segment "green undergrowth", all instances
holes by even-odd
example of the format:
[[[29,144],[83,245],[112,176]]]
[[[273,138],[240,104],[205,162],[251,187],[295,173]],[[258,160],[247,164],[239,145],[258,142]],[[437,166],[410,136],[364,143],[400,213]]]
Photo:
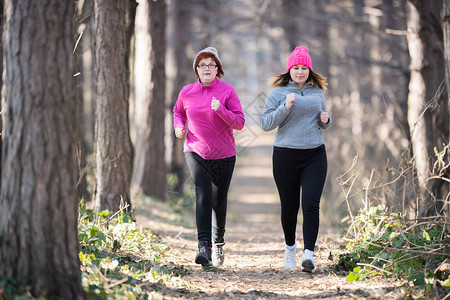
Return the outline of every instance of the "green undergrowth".
[[[79,254],[82,286],[88,299],[164,299],[160,291],[166,288],[185,288],[186,284],[181,278],[187,272],[184,266],[175,264],[171,262],[163,263],[162,260],[170,249],[169,245],[165,244],[160,237],[149,229],[139,227],[130,216],[124,213],[122,209],[114,213],[107,211],[103,211],[97,214],[87,207],[83,200],[79,207],[78,232],[80,250]],[[44,293],[37,298],[32,296],[29,288],[20,285],[15,279],[0,277],[0,299],[48,299]]]
[[[348,272],[347,281],[358,281],[369,280],[377,276],[406,279],[407,283],[403,287],[405,297],[421,298],[429,296],[444,295],[450,292],[450,227],[447,219],[441,218],[432,219],[425,222],[405,222],[399,213],[387,213],[384,205],[380,205],[360,210],[359,214],[355,217],[348,233],[353,237],[347,245],[347,252],[339,255],[339,260],[334,266],[336,271]]]
[[[79,212],[79,233],[80,251],[79,255],[82,273],[82,285],[87,295],[96,298],[121,299],[147,299],[162,298],[159,292],[164,286],[179,287],[185,286],[181,278],[186,273],[186,268],[170,263],[163,264],[161,260],[171,248],[164,243],[158,235],[146,228],[141,228],[126,214],[121,211],[114,213],[105,210],[97,214],[85,206],[82,201]]]

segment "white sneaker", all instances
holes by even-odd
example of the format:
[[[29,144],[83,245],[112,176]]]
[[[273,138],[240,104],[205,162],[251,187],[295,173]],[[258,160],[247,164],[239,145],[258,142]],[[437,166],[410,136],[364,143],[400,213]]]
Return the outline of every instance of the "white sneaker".
[[[306,272],[311,273],[315,267],[313,255],[314,255],[314,252],[308,249],[305,249],[303,254],[302,257],[302,271]]]
[[[214,243],[212,247],[212,265],[216,267],[221,266],[223,265],[224,259],[223,247],[224,243]]]
[[[284,265],[286,269],[295,269],[296,265],[296,244],[295,244],[293,249],[291,249],[287,248],[287,246],[285,247],[284,260]]]

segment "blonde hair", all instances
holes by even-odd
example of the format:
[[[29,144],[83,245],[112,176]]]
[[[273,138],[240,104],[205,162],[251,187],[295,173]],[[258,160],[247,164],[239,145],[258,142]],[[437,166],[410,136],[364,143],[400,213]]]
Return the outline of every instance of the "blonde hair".
[[[313,86],[314,87],[322,89],[322,90],[326,95],[327,89],[327,84],[326,79],[327,78],[322,75],[311,70],[310,69],[310,73],[307,82],[311,82]],[[270,87],[269,90],[271,90],[276,87],[282,86],[286,86],[289,82],[291,79],[290,72],[286,72],[286,73],[279,74],[272,77],[269,80]]]

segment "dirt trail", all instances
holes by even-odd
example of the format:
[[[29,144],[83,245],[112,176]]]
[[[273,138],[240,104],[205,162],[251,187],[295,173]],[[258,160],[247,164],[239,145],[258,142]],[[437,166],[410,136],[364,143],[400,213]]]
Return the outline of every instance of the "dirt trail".
[[[238,155],[233,181],[230,189],[225,251],[225,264],[220,268],[203,268],[193,263],[197,248],[195,224],[192,215],[186,216],[183,227],[170,219],[170,214],[163,211],[159,205],[138,210],[138,222],[143,226],[149,227],[160,234],[165,242],[171,246],[169,253],[161,260],[165,263],[172,262],[185,267],[188,273],[177,283],[169,283],[161,292],[165,298],[200,299],[284,299],[288,298],[301,299],[317,299],[321,298],[338,299],[397,299],[401,294],[397,287],[402,283],[391,280],[380,280],[368,282],[346,282],[346,277],[334,274],[330,267],[332,263],[329,259],[330,249],[337,250],[338,234],[321,229],[315,258],[317,267],[313,274],[301,272],[300,267],[293,270],[285,270],[283,266],[284,242],[279,216],[280,210],[276,189],[272,176],[271,159],[273,140],[273,133],[264,133],[255,129],[258,133],[257,138]],[[297,227],[297,241],[302,245],[301,226]],[[301,255],[299,251],[297,257],[299,262]]]

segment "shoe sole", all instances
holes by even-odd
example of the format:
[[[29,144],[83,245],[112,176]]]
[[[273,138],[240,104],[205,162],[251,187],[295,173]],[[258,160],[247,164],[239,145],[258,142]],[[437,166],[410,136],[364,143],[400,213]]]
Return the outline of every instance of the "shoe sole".
[[[212,261],[212,266],[217,267],[219,267],[223,265],[223,261],[219,261],[219,262]]]
[[[312,261],[308,260],[306,260],[302,262],[302,271],[305,272],[312,273],[312,272],[315,267]]]
[[[285,265],[285,269],[290,270],[294,270],[296,266],[292,267],[286,267]]]
[[[203,266],[208,266],[212,263],[205,257],[203,256],[199,256],[195,258],[195,263],[198,264],[202,265]]]

